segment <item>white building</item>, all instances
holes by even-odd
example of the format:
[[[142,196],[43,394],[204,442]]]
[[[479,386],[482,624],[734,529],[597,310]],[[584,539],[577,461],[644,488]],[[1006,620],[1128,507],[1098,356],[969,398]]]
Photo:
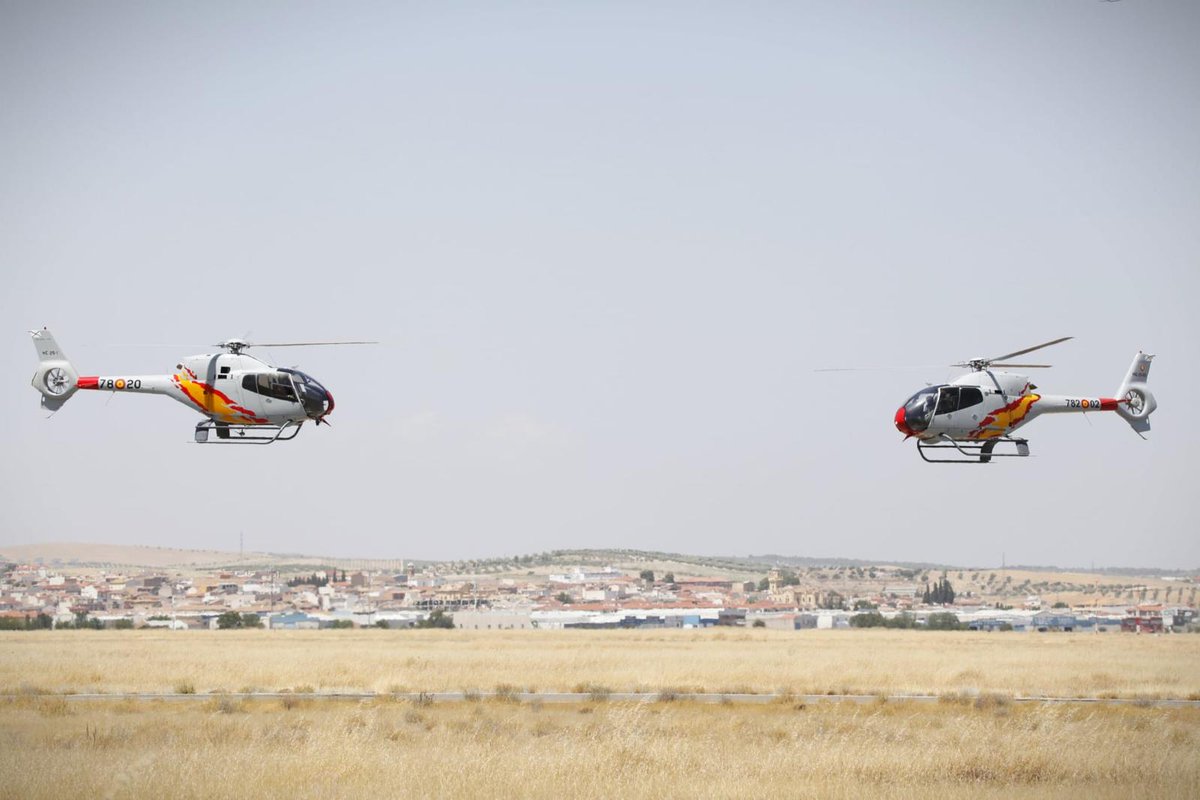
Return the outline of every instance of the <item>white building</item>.
[[[453,613],[454,624],[456,628],[472,630],[513,630],[530,629],[534,627],[532,613],[528,611],[523,612],[516,610],[458,610]]]

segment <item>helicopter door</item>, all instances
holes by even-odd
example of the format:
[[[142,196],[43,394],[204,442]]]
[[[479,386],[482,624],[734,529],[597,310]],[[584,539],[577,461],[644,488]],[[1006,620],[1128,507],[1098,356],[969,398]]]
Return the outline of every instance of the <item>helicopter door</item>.
[[[940,389],[934,416],[942,416],[951,414],[958,409],[960,394],[960,387],[954,386],[945,386]]]
[[[953,435],[954,430],[957,426],[956,413],[959,403],[960,386],[942,386],[939,391],[931,428],[937,432]]]
[[[979,408],[971,409],[982,404],[982,391],[976,387],[945,386],[940,389],[934,417],[941,423],[943,429],[958,427],[971,428],[978,420]]]

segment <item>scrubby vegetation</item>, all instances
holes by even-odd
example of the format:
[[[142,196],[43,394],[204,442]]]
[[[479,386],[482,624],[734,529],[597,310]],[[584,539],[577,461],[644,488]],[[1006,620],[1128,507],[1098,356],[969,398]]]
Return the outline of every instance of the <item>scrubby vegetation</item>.
[[[504,691],[485,701],[451,704],[431,702],[314,703],[293,696],[254,703],[223,696],[184,706],[134,702],[121,707],[35,696],[1,707],[0,795],[35,800],[69,797],[286,797],[298,800],[373,797],[484,798],[639,797],[784,797],[925,798],[933,796],[1055,798],[1195,797],[1200,783],[1200,761],[1194,758],[1200,715],[1195,709],[1097,708],[1012,705],[1002,694],[948,695],[945,703],[797,703],[703,706],[676,700],[665,689],[659,703],[629,704],[598,699],[581,707],[516,703],[517,689],[503,684]]]
[[[1141,697],[1185,697],[1200,693],[1200,636],[1052,635],[895,630],[780,631],[750,628],[715,628],[706,630],[610,631],[319,630],[305,631],[226,630],[222,631],[55,632],[0,633],[0,694],[32,685],[45,692],[169,691],[185,682],[201,694],[252,686],[274,691],[306,686],[319,691],[458,691],[507,684],[566,692],[581,684],[605,686],[616,692],[685,687],[695,691],[893,694],[934,694],[968,688],[1019,695]]]

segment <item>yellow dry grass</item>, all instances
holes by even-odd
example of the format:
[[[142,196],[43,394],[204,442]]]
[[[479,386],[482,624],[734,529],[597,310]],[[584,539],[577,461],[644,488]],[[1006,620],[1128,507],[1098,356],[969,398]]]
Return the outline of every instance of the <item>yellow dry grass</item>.
[[[973,690],[1019,695],[1200,698],[1200,636],[1139,636],[1128,634],[1031,634],[864,630],[787,632],[737,629],[693,631],[370,631],[114,631],[0,632],[0,692],[74,692],[175,691],[183,686],[199,692],[260,690],[441,691],[492,689],[501,684],[536,691],[570,691],[582,686],[601,686],[614,691],[661,691],[665,689],[719,692],[748,692],[934,694]]]
[[[66,702],[60,698],[32,697],[0,704],[0,797],[25,798],[317,798],[404,797],[452,798],[673,797],[927,798],[931,796],[1005,797],[1176,798],[1200,796],[1200,762],[1195,756],[1200,728],[1200,710],[1064,706],[1016,706],[999,701],[969,703],[775,704],[760,706],[596,703],[580,707],[489,702],[424,706],[405,702],[305,703],[210,701],[200,704]]]

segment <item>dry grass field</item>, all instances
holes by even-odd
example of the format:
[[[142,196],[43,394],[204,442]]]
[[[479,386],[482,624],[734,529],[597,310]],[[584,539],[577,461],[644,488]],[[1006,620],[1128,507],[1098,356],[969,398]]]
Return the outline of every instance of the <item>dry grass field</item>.
[[[861,630],[792,632],[736,629],[692,631],[365,631],[100,631],[16,632],[0,634],[0,693],[168,691],[187,686],[196,691],[420,691],[490,690],[501,684],[533,691],[568,691],[595,684],[616,691],[663,691],[929,694],[974,691],[1019,695],[1200,698],[1200,635],[1140,636],[1125,634],[1050,634]]]
[[[500,632],[360,630],[356,631],[42,632],[0,634],[0,691],[18,695],[0,702],[0,798],[112,797],[235,798],[250,796],[300,798],[415,797],[724,797],[927,798],[933,793],[977,797],[1200,797],[1200,709],[1015,703],[1012,694],[1200,697],[1200,636],[980,634],[909,631],[820,631]],[[943,702],[808,703],[792,699],[757,705],[674,702],[620,703],[596,699],[583,705],[523,704],[496,699],[446,704],[389,700],[317,702],[303,697],[250,701],[218,695],[189,702],[65,700],[63,692],[294,690],[491,690],[503,686],[547,691],[581,689],[899,693],[943,694]]]
[[[294,798],[428,797],[433,798],[685,797],[914,798],[951,795],[979,798],[1179,798],[1200,796],[1200,712],[1196,709],[1014,705],[998,699],[916,705],[881,701],[870,705],[777,703],[764,706],[700,705],[683,702],[631,704],[598,702],[582,706],[543,706],[490,701],[426,706],[408,702],[237,701],[217,698],[186,707],[158,702],[68,703],[61,698],[31,697],[0,705],[0,797],[36,799],[69,797]]]

